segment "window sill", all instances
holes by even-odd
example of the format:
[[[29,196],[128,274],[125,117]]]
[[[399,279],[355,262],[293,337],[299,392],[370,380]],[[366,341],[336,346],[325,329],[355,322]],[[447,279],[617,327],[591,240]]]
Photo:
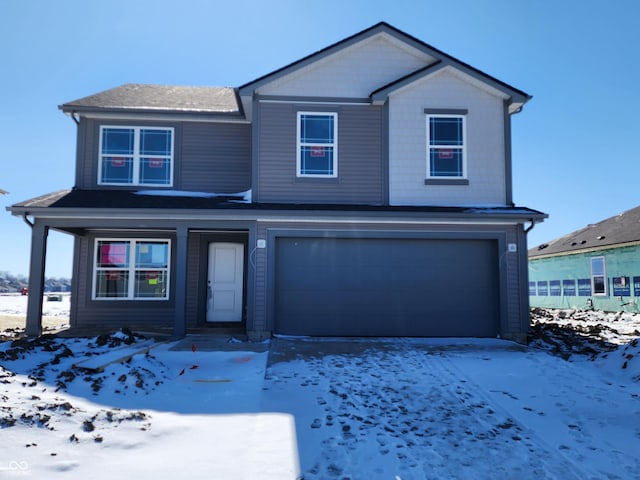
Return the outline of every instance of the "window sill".
[[[469,179],[445,179],[429,178],[424,181],[424,185],[441,185],[452,186],[459,185],[464,186],[469,185]]]
[[[328,184],[338,184],[339,182],[338,177],[294,177],[294,183],[307,183]]]

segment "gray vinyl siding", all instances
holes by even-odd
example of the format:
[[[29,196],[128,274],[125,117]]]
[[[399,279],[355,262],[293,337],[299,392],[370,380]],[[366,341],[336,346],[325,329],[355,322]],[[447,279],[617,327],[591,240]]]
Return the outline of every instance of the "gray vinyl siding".
[[[193,328],[199,323],[203,314],[203,308],[200,301],[202,297],[202,280],[201,276],[202,262],[206,262],[204,268],[206,268],[207,259],[201,257],[200,248],[201,243],[199,235],[190,235],[188,239],[187,281],[186,290],[186,311],[187,327]]]
[[[92,300],[93,272],[93,257],[94,242],[97,237],[150,238],[170,238],[172,242],[172,267],[174,269],[176,240],[174,235],[160,235],[149,232],[131,232],[127,235],[110,232],[104,232],[99,234],[91,233],[79,238],[79,270],[83,276],[82,280],[77,283],[77,290],[74,294],[78,312],[74,327],[79,328],[99,327],[101,329],[117,329],[125,327],[134,328],[163,328],[172,329],[174,322],[174,294],[176,286],[172,283],[169,301]]]
[[[251,187],[250,146],[250,124],[190,122],[171,122],[123,121],[82,119],[78,133],[78,149],[76,187],[83,189],[95,189],[132,188],[128,186],[110,186],[98,185],[98,166],[100,125],[152,126],[174,127],[174,176],[172,189],[204,192],[233,193],[247,190]]]
[[[227,193],[241,192],[250,189],[250,126],[246,124],[185,123],[182,128],[181,169],[181,188],[185,190]]]
[[[254,161],[258,161],[255,197],[254,201],[265,202],[317,203],[338,204],[384,204],[384,175],[382,142],[382,108],[373,106],[333,105],[324,107],[260,102],[256,113],[257,125],[257,150],[254,154]],[[296,177],[296,136],[298,111],[338,112],[337,179],[309,179]]]

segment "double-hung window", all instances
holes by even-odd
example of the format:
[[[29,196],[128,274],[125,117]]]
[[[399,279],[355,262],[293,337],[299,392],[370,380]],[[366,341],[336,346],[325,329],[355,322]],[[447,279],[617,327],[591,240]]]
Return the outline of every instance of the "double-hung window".
[[[174,137],[173,128],[108,126],[101,126],[100,133],[98,183],[102,185],[163,186],[172,186],[173,166]]]
[[[597,257],[591,257],[591,283],[593,295],[600,295],[607,296],[607,282],[606,271],[605,256],[601,256]]]
[[[93,298],[97,300],[109,299],[126,300],[168,300],[169,293],[170,240],[158,239],[97,239],[95,245],[94,277]]]
[[[465,114],[433,113],[426,109],[427,117],[427,179],[449,179],[453,180],[466,178],[466,147]]]
[[[337,113],[298,112],[297,117],[297,177],[337,177]]]

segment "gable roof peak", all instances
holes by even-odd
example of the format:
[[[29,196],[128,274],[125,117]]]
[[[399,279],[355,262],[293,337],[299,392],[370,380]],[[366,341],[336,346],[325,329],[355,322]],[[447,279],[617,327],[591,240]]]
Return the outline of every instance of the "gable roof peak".
[[[385,34],[421,54],[432,59],[424,66],[426,70],[435,63],[443,63],[474,77],[478,80],[502,91],[511,99],[510,113],[517,113],[524,104],[531,99],[530,95],[471,66],[384,21],[382,21],[315,52],[245,84],[240,86],[238,90],[240,96],[251,96],[260,88],[274,81],[347,48],[379,34]],[[407,76],[397,81],[411,80]],[[392,82],[387,88],[401,83]],[[380,94],[385,87],[375,90]]]

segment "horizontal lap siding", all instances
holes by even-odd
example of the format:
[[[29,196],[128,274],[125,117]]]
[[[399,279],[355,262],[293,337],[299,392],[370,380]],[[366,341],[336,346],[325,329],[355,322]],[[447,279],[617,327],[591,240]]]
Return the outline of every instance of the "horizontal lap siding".
[[[296,111],[305,108],[287,104],[277,104],[261,103],[259,107],[259,135],[257,156],[258,166],[258,190],[256,200],[262,202],[380,204],[384,201],[381,111],[380,107],[362,106],[337,106],[338,120],[338,179],[323,181],[323,179],[309,181],[296,179]],[[325,111],[336,111],[336,106],[331,106]]]
[[[78,304],[77,315],[74,327],[95,327],[115,329],[126,327],[159,327],[172,328],[174,323],[174,306],[173,299],[176,286],[172,284],[170,301],[129,301],[107,300],[92,300],[93,270],[93,254],[95,235],[86,235],[80,239],[80,265],[79,272],[83,272],[84,276],[78,283],[78,288],[74,295]],[[132,233],[130,238],[137,237],[151,238],[153,236],[145,233],[138,235]],[[98,236],[112,238],[117,235],[106,233]],[[172,272],[175,268],[175,253],[172,252],[173,261]],[[175,249],[175,238],[171,238],[174,249]]]
[[[398,205],[504,205],[506,201],[505,143],[504,132],[504,101],[468,83],[449,73],[441,72],[393,94],[389,102],[389,148],[390,204]],[[427,130],[425,109],[467,109],[465,149],[468,185],[425,185],[427,170]]]
[[[191,122],[164,122],[89,120],[83,119],[79,132],[77,173],[78,188],[115,188],[107,186],[105,187],[97,185],[100,125],[147,126],[162,126],[174,128],[174,189],[224,193],[233,193],[248,190],[251,186],[250,146],[251,128],[249,124]]]
[[[181,188],[187,190],[226,193],[232,193],[244,191],[250,189],[250,126],[245,124],[217,123],[184,123],[182,131],[181,164]]]
[[[202,262],[207,262],[208,258],[202,258],[200,249],[201,243],[201,239],[200,235],[190,234],[188,240],[187,274],[186,297],[186,311],[185,313],[188,327],[192,328],[200,323],[198,317],[200,313],[199,307],[200,291],[200,271]]]
[[[523,316],[522,307],[522,300],[521,295],[524,295],[523,290],[526,280],[527,272],[522,270],[522,264],[526,265],[526,261],[521,263],[519,260],[521,255],[526,256],[526,234],[519,235],[517,229],[519,228],[515,226],[507,231],[506,240],[508,244],[515,244],[517,249],[517,253],[506,253],[504,262],[506,271],[507,286],[509,293],[507,300],[507,310],[509,313],[505,327],[505,334],[521,332],[527,330],[528,324],[528,311]],[[525,244],[519,242],[524,240]],[[524,227],[519,226],[520,230]],[[519,296],[517,292],[521,292]]]

